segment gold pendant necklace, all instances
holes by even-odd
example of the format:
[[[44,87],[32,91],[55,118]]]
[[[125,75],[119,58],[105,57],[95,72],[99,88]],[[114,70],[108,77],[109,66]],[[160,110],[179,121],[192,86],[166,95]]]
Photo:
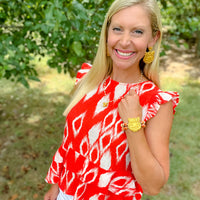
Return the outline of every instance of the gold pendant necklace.
[[[107,107],[110,103],[115,102],[115,101],[123,99],[127,92],[127,91],[119,98],[115,99],[114,99],[110,101],[107,101],[103,102],[103,107]],[[141,71],[140,77],[137,83],[136,88],[138,88],[139,83],[143,81],[143,74]],[[105,90],[106,86],[106,80],[108,79],[106,79],[103,84],[104,97],[105,96],[107,96],[106,89]],[[131,86],[128,90],[128,92],[131,88]]]
[[[103,102],[103,107],[107,107],[110,102]]]

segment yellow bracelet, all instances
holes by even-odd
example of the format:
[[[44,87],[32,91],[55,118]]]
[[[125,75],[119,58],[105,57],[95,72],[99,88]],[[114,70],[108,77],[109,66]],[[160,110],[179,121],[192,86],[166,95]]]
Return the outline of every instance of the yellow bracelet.
[[[137,118],[128,118],[128,123],[122,123],[121,126],[123,131],[127,130],[129,128],[131,131],[136,132],[140,130],[141,128],[145,128],[146,127],[145,122],[145,121],[140,122],[140,117],[135,117]]]
[[[128,118],[128,127],[131,131],[136,132],[140,130],[142,126],[141,125],[140,121],[140,117],[135,117],[137,118]]]

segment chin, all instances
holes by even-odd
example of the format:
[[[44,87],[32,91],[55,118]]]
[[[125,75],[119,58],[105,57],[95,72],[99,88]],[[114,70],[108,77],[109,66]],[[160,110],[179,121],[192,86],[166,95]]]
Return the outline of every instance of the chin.
[[[116,68],[118,69],[125,70],[131,69],[135,67],[139,67],[139,62],[116,62],[118,63],[113,63],[113,68],[117,67]]]

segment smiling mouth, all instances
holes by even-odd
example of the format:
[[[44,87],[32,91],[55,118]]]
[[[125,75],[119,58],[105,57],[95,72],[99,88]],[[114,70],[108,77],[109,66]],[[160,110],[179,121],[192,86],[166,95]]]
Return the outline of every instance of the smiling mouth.
[[[117,51],[115,52],[121,56],[127,57],[131,56],[136,52],[130,51],[132,52],[123,52],[117,49],[114,51]]]
[[[116,53],[120,56],[123,57],[127,57],[128,58],[132,56],[132,55],[136,53],[132,51],[127,52],[121,51],[117,49],[115,49]]]

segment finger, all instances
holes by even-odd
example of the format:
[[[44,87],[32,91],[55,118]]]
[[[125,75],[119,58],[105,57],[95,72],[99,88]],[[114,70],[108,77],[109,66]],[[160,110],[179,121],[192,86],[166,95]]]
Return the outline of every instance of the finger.
[[[124,105],[125,106],[127,102],[126,103],[126,98],[125,97],[119,102],[118,107],[121,107],[119,108],[124,109]]]

